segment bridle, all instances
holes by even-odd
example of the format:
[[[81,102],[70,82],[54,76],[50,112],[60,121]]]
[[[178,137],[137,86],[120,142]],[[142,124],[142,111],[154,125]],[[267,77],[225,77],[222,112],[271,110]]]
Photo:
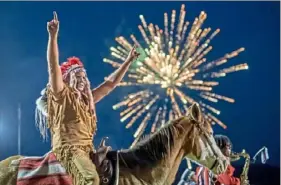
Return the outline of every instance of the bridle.
[[[200,134],[204,134],[203,135],[208,143],[212,151],[215,156],[216,157],[214,162],[211,167],[212,168],[208,168],[211,170],[218,164],[219,154],[218,156],[217,152],[214,147],[215,147],[213,142],[211,141],[209,137],[210,133],[208,132],[206,128],[204,128],[205,120],[204,116],[203,119],[203,120],[204,121],[200,122],[194,118],[194,117],[190,112],[189,117],[190,121],[193,121]]]

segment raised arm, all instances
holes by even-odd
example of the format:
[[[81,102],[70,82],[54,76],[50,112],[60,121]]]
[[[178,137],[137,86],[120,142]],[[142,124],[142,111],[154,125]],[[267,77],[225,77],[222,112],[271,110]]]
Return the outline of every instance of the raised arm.
[[[47,52],[48,69],[49,77],[49,83],[52,91],[56,94],[62,91],[63,89],[63,80],[61,71],[59,65],[59,59],[58,44],[57,39],[58,41],[58,37],[59,23],[58,18],[56,12],[54,12],[54,15],[53,20],[47,23],[47,28],[49,35],[48,45]]]
[[[135,45],[130,52],[125,62],[113,73],[100,85],[96,88],[92,90],[93,94],[94,101],[95,103],[99,102],[102,98],[108,94],[120,83],[123,78],[125,74],[128,70],[130,65],[133,61],[135,59],[139,56],[139,53],[136,52]]]

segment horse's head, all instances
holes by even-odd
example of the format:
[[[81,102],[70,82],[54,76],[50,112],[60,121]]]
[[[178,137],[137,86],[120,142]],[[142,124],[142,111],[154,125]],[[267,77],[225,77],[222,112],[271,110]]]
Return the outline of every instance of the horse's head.
[[[214,174],[219,174],[225,171],[229,163],[226,157],[222,153],[216,143],[213,136],[213,131],[211,126],[204,118],[201,112],[199,105],[196,103],[191,106],[189,110],[189,114],[185,117],[184,117],[182,121],[182,125],[185,129],[187,133],[185,138],[185,142],[183,146],[185,152],[185,156],[193,161],[205,166],[211,170]]]

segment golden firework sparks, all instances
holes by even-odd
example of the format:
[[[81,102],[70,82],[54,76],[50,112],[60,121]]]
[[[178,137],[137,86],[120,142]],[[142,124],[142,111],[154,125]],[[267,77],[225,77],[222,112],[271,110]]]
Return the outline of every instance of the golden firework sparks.
[[[230,52],[215,60],[210,61],[205,57],[214,48],[209,44],[219,33],[221,29],[201,28],[207,17],[206,13],[202,11],[196,19],[191,23],[185,20],[186,13],[184,4],[182,5],[177,19],[176,14],[176,10],[172,10],[170,19],[168,13],[164,13],[164,30],[157,25],[147,22],[143,15],[139,16],[141,24],[137,26],[143,39],[139,40],[134,34],[130,35],[131,42],[122,36],[116,38],[117,46],[110,48],[112,59],[104,59],[103,61],[110,64],[114,67],[119,67],[126,57],[134,44],[138,47],[137,49],[140,53],[139,59],[135,61],[129,71],[127,81],[120,82],[119,86],[125,87],[132,86],[141,86],[143,89],[127,96],[120,102],[113,106],[114,110],[123,108],[120,114],[122,123],[128,120],[125,128],[130,128],[137,122],[139,123],[134,134],[135,139],[132,146],[137,143],[146,130],[154,132],[159,128],[164,125],[167,120],[173,119],[185,114],[188,110],[188,105],[197,102],[201,105],[205,119],[212,124],[217,124],[226,129],[226,125],[212,114],[220,115],[221,111],[214,107],[216,103],[223,100],[230,103],[235,103],[234,99],[214,93],[214,88],[219,85],[218,78],[224,77],[231,73],[248,69],[247,63],[243,63],[238,65],[229,66],[222,68],[228,61],[237,56],[246,49],[243,47]],[[146,129],[150,122],[151,124],[150,129]]]

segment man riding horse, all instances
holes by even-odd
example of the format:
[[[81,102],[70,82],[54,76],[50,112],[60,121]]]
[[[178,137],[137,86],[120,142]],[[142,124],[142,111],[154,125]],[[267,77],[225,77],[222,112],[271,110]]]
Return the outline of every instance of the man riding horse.
[[[43,116],[38,117],[40,132],[46,138],[47,128],[50,130],[52,142],[52,151],[41,157],[12,156],[0,162],[0,185],[37,185],[38,183],[58,185],[62,184],[69,185],[80,185],[89,184],[93,185],[106,184],[99,179],[98,168],[99,157],[91,157],[96,155],[92,140],[96,129],[96,117],[94,104],[100,100],[111,91],[112,91],[121,80],[132,62],[138,55],[133,46],[127,59],[116,72],[111,75],[105,82],[92,91],[82,63],[78,58],[70,58],[59,67],[57,42],[59,23],[56,13],[54,13],[54,18],[47,26],[49,34],[48,52],[49,82],[43,96],[37,100],[37,107],[41,112]],[[119,185],[169,185],[174,182],[180,163],[184,158],[188,158],[208,168],[215,174],[219,174],[225,171],[228,162],[219,149],[215,142],[212,129],[209,122],[205,120],[198,104],[193,104],[185,115],[175,120],[171,120],[163,127],[156,132],[137,143],[133,148],[125,150],[109,152],[106,157],[113,166],[114,161],[119,161],[118,176],[115,180]],[[48,118],[44,122],[44,116]]]
[[[93,144],[93,137],[96,131],[96,124],[97,120],[96,116],[95,105],[99,101],[113,90],[123,78],[133,60],[137,58],[138,54],[133,46],[126,60],[117,71],[114,72],[106,81],[96,88],[92,90],[85,70],[81,61],[75,57],[69,58],[59,67],[58,35],[59,27],[59,22],[55,11],[53,20],[47,23],[47,28],[49,36],[47,55],[49,78],[49,82],[46,90],[47,102],[47,126],[50,130],[52,143],[52,151],[56,157],[63,165],[66,170],[72,177],[75,184],[83,185],[90,184],[99,185],[100,181],[95,164],[92,161],[89,156],[94,154],[95,150]],[[45,137],[46,132],[41,129],[41,133]],[[47,128],[41,123],[40,128]]]
[[[171,185],[174,181],[181,162],[185,158],[191,159],[201,165],[206,167],[215,174],[220,174],[224,172],[228,164],[228,160],[223,155],[216,144],[212,134],[213,132],[209,123],[205,120],[199,108],[198,104],[193,104],[190,108],[186,115],[175,120],[172,120],[156,132],[138,142],[135,146],[130,149],[118,151],[109,151],[106,158],[112,165],[117,164],[116,173],[115,177],[107,176],[109,181],[106,183],[101,180],[101,185],[132,185]],[[45,156],[37,157],[12,156],[0,162],[0,185],[36,185],[40,184],[65,185],[73,185],[71,177],[67,174],[65,169],[56,158],[54,152],[48,152]]]

